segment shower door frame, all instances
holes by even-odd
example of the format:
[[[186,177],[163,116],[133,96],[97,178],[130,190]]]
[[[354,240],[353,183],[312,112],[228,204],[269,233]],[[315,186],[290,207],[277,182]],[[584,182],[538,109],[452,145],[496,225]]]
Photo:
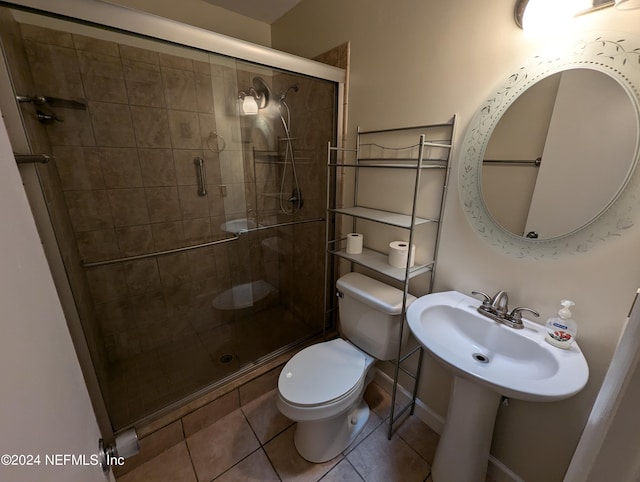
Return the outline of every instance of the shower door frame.
[[[142,12],[95,0],[56,0],[55,4],[48,0],[26,0],[0,1],[0,6],[47,16],[53,15],[72,22],[88,23],[92,26],[114,29],[124,34],[140,35],[156,40],[164,41],[265,66],[334,82],[337,87],[336,126],[336,138],[338,143],[342,143],[344,126],[344,106],[346,70],[259,45]],[[80,363],[102,437],[108,442],[114,439],[112,425],[91,359],[88,347],[59,251],[42,192],[38,190],[39,182],[33,165],[20,172],[25,175],[25,189],[29,194],[30,203],[42,238],[46,239],[45,248],[47,252],[51,270],[61,299],[78,358]],[[12,146],[17,150],[28,150],[29,146],[17,103],[6,99],[0,103],[4,107],[3,112],[11,129],[22,130],[18,135],[20,146]],[[12,82],[3,58],[0,67],[0,82]],[[47,248],[55,245],[55,250]]]

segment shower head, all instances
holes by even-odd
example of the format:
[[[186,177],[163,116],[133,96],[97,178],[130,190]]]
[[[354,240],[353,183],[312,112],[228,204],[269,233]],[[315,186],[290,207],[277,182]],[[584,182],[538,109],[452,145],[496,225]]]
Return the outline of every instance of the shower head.
[[[293,90],[294,92],[298,92],[299,90],[298,84],[292,84],[292,85],[288,87],[286,91],[282,92],[280,95],[280,100],[281,102],[285,100],[289,92],[289,91]]]
[[[258,97],[262,99],[262,106],[259,101],[259,107],[264,108],[268,105],[269,101],[272,96],[271,90],[263,78],[256,76],[258,77],[254,77],[252,82],[254,91],[258,94]]]

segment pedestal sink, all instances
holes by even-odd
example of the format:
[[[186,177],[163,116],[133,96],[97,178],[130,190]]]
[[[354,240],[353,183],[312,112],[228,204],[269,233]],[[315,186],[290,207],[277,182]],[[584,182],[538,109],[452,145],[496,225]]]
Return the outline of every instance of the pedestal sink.
[[[252,219],[242,218],[227,221],[220,226],[220,229],[225,232],[236,234],[240,234],[256,228],[258,226],[256,222]]]
[[[555,401],[573,396],[586,385],[589,373],[586,361],[578,345],[574,343],[569,350],[559,349],[545,342],[543,326],[523,318],[524,328],[518,330],[493,321],[477,312],[480,301],[455,291],[426,295],[413,302],[407,312],[407,320],[412,333],[431,355],[453,372],[454,377],[446,422],[435,455],[432,472],[434,482],[472,482],[484,480],[486,472],[495,419],[502,396],[529,401]]]

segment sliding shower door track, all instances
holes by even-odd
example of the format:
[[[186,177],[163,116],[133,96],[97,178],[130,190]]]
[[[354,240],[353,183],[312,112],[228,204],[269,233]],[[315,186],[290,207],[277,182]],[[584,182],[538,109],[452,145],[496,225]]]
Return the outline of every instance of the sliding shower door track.
[[[144,433],[144,427],[161,418],[166,418],[166,426],[213,400],[208,400],[186,412],[179,410],[212,392],[218,390],[221,396],[284,364],[299,351],[308,346],[338,336],[337,332],[330,332],[324,335],[320,331],[285,346],[248,364],[234,373],[210,384],[167,406],[128,425],[115,431],[116,435],[135,427],[138,432]],[[175,418],[170,415],[175,414]]]

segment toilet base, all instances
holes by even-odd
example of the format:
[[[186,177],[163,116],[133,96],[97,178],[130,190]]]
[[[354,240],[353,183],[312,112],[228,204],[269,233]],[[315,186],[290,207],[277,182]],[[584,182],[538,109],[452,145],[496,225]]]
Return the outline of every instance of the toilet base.
[[[351,444],[360,433],[368,421],[370,410],[365,401],[361,401],[349,410],[329,420],[325,419],[318,421],[304,421],[298,422],[295,430],[294,443],[299,454],[305,459],[313,463],[321,463],[332,459],[339,454]]]

